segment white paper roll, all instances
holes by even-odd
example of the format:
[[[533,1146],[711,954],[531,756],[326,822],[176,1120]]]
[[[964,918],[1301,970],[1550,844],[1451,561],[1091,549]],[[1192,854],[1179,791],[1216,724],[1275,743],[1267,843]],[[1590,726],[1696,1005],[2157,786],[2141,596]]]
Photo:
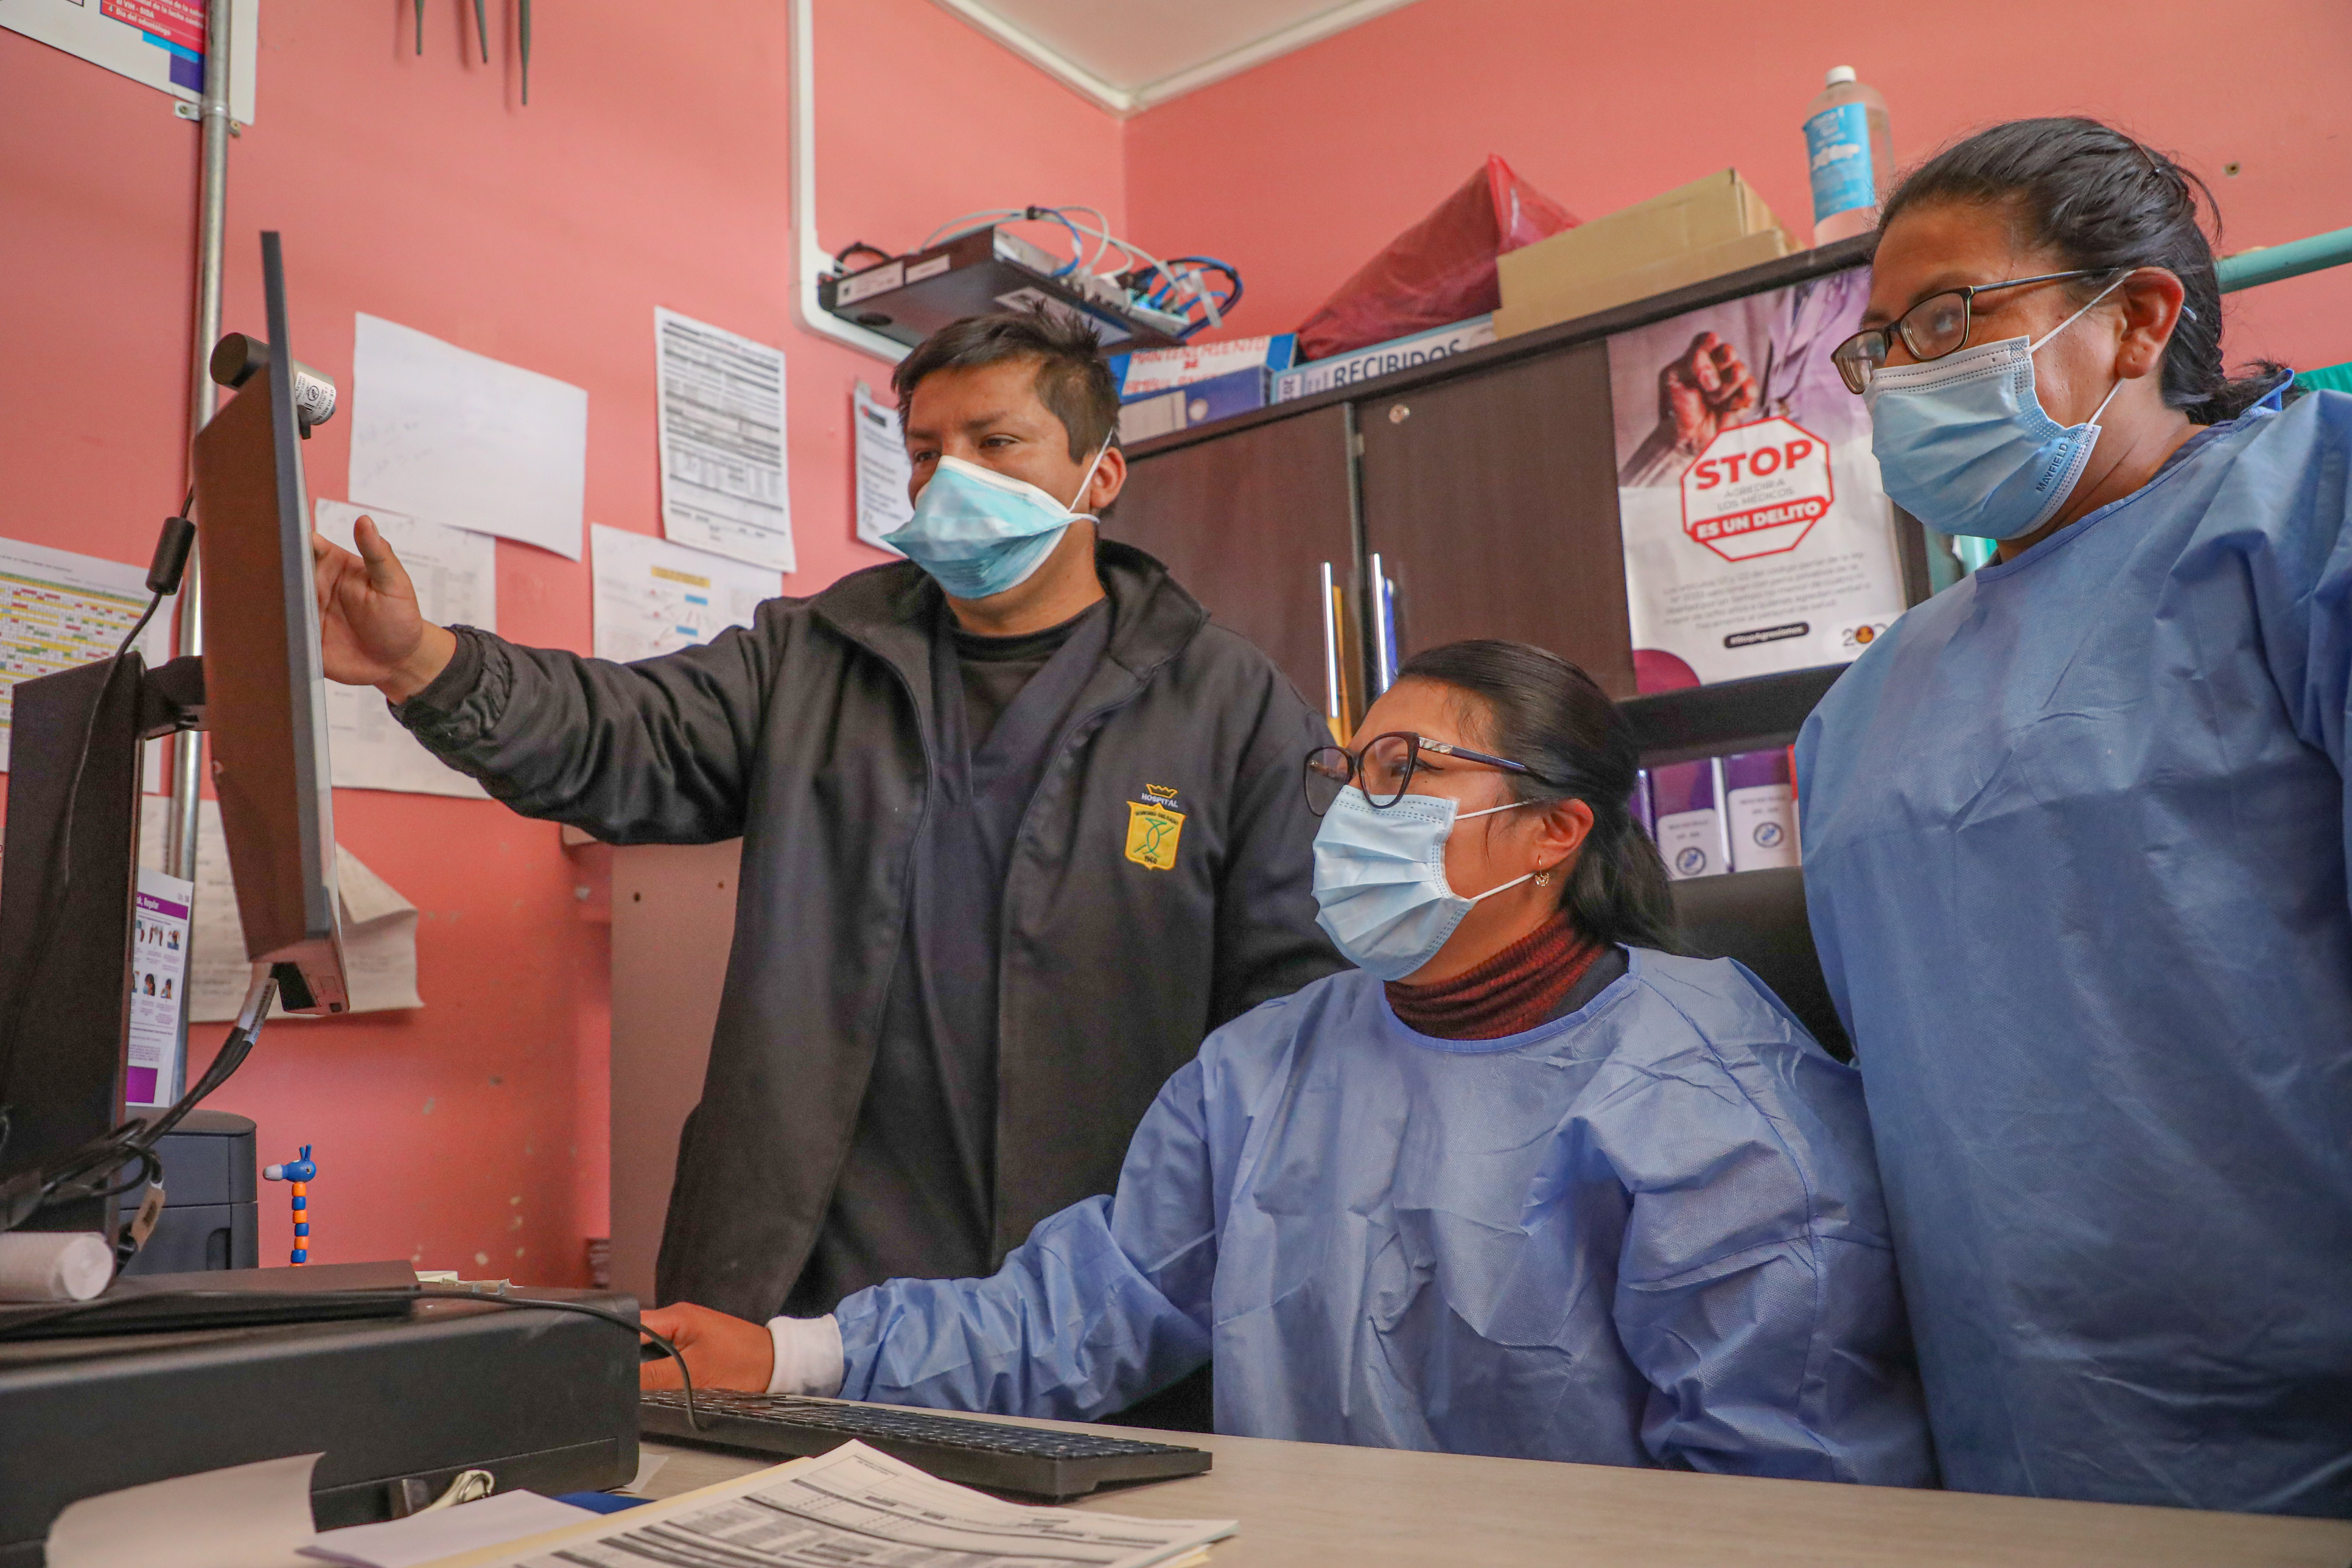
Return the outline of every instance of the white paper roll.
[[[0,1233],[0,1300],[15,1302],[88,1300],[99,1295],[110,1282],[113,1273],[113,1253],[99,1233],[14,1232]]]

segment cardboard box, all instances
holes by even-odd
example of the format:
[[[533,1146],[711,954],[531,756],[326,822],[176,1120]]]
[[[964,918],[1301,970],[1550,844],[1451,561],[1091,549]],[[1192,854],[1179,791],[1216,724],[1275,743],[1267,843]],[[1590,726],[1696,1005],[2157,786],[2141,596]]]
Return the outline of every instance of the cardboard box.
[[[1269,371],[1259,365],[1191,383],[1122,403],[1119,417],[1119,437],[1123,446],[1265,406]]]
[[[1278,404],[1423,364],[1492,343],[1496,336],[1493,317],[1483,315],[1446,327],[1307,363],[1275,374],[1272,401]]]
[[[1796,247],[1755,190],[1734,170],[1726,170],[1498,258],[1503,305],[1495,317],[1496,336],[1505,338],[1683,287],[1793,253]]]

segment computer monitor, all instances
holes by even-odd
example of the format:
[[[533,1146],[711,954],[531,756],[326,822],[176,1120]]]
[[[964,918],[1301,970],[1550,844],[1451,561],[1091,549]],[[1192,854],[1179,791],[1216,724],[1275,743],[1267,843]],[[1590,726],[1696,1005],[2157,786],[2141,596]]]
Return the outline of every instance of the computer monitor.
[[[309,424],[322,416],[316,380],[303,374],[290,353],[279,235],[261,234],[268,340],[233,334],[213,355],[212,374],[236,394],[194,439],[194,468],[202,571],[205,702],[214,783],[249,960],[278,966],[281,1004],[289,1012],[340,1013],[349,1005],[340,931],[325,690],[301,452]]]

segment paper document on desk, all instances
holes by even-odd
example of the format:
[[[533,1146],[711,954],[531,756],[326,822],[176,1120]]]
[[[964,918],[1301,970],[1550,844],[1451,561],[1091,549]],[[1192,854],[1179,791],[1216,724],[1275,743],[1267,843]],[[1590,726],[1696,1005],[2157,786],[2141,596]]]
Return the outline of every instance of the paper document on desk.
[[[416,908],[339,844],[336,864],[351,1013],[414,1008],[424,1005],[417,990],[415,948]],[[233,1020],[244,1000],[251,976],[217,801],[199,801],[197,877],[186,975],[191,1023]],[[140,852],[142,863],[160,867],[167,796],[143,798]],[[274,1007],[271,1017],[289,1016]]]
[[[583,389],[525,368],[488,358],[399,324],[362,313],[356,317],[348,489],[352,501],[534,545],[576,561],[582,556],[588,395]]]
[[[336,544],[355,551],[354,525],[360,515],[371,516],[409,574],[422,617],[441,626],[459,624],[496,631],[495,542],[490,536],[422,521],[387,510],[321,498],[314,501],[316,531]],[[361,788],[488,799],[488,794],[475,779],[443,763],[395,719],[383,695],[373,689],[329,681],[326,690],[333,785],[340,788]]]
[[[320,1454],[311,1453],[193,1474],[82,1499],[67,1506],[50,1526],[45,1548],[47,1568],[317,1568],[297,1552],[313,1535],[310,1476]]]
[[[593,646],[595,658],[627,663],[708,643],[729,626],[751,625],[759,604],[782,593],[780,574],[661,539],[598,524],[592,527],[593,586]]]
[[[642,1568],[656,1563],[673,1568],[840,1568],[844,1563],[884,1562],[909,1568],[1031,1568],[1045,1563],[1076,1568],[1169,1568],[1236,1529],[1234,1521],[1174,1521],[1012,1504],[940,1480],[854,1440],[819,1458],[803,1459],[511,1546],[446,1560],[433,1568]]]
[[[51,674],[111,657],[147,604],[146,567],[8,540],[0,540],[0,770],[7,767],[13,689],[17,680]],[[168,659],[176,599],[160,606],[137,646],[151,668]],[[148,759],[147,789],[162,787],[155,763],[161,742],[144,747]]]
[[[657,418],[665,533],[673,541],[780,572],[795,571],[783,437],[786,417],[783,351],[657,307],[656,312],[657,362]]]

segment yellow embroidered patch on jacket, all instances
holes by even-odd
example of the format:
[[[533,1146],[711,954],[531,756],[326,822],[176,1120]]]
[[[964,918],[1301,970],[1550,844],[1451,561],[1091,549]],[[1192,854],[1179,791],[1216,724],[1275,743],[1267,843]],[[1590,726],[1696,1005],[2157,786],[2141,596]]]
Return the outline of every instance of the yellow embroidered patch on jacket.
[[[1129,824],[1125,847],[1126,858],[1150,868],[1166,870],[1174,868],[1184,815],[1157,803],[1130,802],[1129,802]]]

